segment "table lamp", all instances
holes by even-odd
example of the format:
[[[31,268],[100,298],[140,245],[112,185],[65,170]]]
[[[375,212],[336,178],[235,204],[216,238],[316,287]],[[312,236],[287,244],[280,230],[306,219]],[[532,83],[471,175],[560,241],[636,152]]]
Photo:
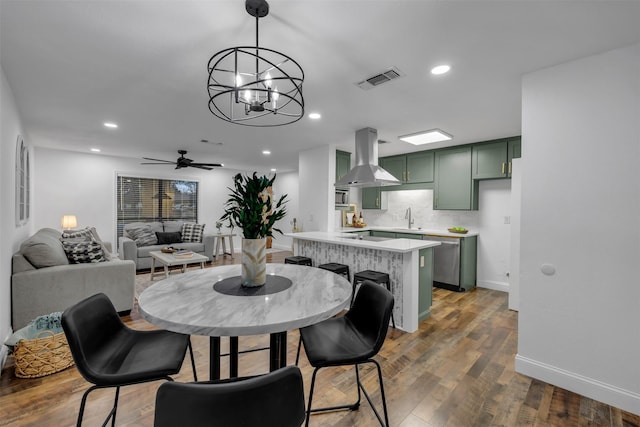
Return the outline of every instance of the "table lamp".
[[[75,215],[64,215],[62,218],[62,228],[65,230],[69,230],[73,228],[77,227],[77,219]]]

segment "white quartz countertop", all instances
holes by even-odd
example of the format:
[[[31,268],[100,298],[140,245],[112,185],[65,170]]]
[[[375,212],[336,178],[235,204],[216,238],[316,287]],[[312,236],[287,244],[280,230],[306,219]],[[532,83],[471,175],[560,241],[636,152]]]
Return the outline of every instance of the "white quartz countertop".
[[[459,233],[452,233],[445,229],[425,229],[411,228],[411,229],[399,227],[371,226],[367,226],[362,228],[352,227],[344,227],[339,229],[338,232],[351,233],[361,231],[380,231],[412,234],[451,237],[464,237],[477,236],[480,234],[476,231],[469,230],[468,233],[463,234]]]
[[[334,232],[311,232],[285,233],[285,235],[296,239],[338,244],[349,246],[403,253],[421,249],[440,245],[440,243],[427,240],[423,240],[399,238],[380,241],[359,240],[352,234],[339,231]],[[353,229],[353,232],[357,230],[361,231],[364,229]]]

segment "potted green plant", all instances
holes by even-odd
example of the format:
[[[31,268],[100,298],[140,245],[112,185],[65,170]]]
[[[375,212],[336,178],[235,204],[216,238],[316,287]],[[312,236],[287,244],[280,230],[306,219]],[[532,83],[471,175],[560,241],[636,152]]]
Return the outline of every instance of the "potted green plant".
[[[261,286],[266,283],[266,238],[273,235],[273,230],[282,234],[282,231],[273,227],[275,223],[286,215],[286,194],[281,196],[274,204],[272,186],[276,178],[275,174],[270,178],[266,176],[258,176],[255,171],[252,176],[237,173],[233,179],[234,184],[233,188],[229,187],[230,193],[229,198],[225,204],[225,211],[220,221],[228,221],[230,227],[238,227],[242,229],[242,285],[248,287]]]

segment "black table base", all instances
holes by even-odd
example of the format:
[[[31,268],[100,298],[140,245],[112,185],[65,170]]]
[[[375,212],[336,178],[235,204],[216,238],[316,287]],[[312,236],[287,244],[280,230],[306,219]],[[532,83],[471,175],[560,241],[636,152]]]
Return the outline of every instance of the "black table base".
[[[270,334],[269,358],[269,368],[271,372],[287,365],[287,331],[276,333]],[[221,344],[220,337],[210,337],[210,358],[209,362],[210,370],[210,380],[215,380],[220,379],[221,371]],[[238,377],[238,357],[241,352],[239,352],[238,337],[230,336],[229,353],[229,374],[230,378],[234,378]]]
[[[287,289],[292,286],[292,281],[286,277],[275,275],[267,275],[266,284],[259,287],[243,287],[242,284],[241,276],[235,276],[224,279],[215,283],[213,289],[217,292],[229,295],[242,296],[253,296],[273,294]],[[286,359],[287,335],[286,331],[270,334],[269,360],[270,372],[286,366],[287,361]],[[221,354],[220,337],[210,337],[210,380],[220,379],[220,362]],[[238,376],[238,357],[239,353],[238,337],[231,336],[229,347],[229,369],[230,377],[234,378]]]

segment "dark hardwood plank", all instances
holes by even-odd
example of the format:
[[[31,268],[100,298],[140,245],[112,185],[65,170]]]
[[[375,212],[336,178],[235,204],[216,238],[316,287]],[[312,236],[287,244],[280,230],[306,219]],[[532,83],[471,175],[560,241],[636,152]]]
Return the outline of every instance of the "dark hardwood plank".
[[[514,372],[514,359],[517,349],[517,313],[507,309],[507,297],[505,293],[480,288],[463,294],[434,288],[434,299],[431,316],[420,323],[419,330],[412,335],[390,328],[387,340],[377,358],[382,365],[391,425],[400,427],[529,426],[589,426],[640,427],[640,417]],[[14,376],[11,356],[0,378],[0,426],[74,426],[82,394],[89,386],[73,368],[40,379],[19,379]],[[152,426],[156,392],[160,382],[122,388],[117,426]],[[319,405],[336,404],[355,400],[356,393],[353,368],[324,369],[318,376],[315,403]],[[312,415],[311,425],[329,427],[376,426],[377,422],[365,399],[359,411]],[[99,425],[109,409],[113,398],[113,389],[93,392],[87,406],[85,425]],[[268,371],[268,356],[265,351],[243,354],[240,360],[240,375],[258,374]],[[209,339],[195,335],[192,339],[198,372],[208,371]],[[375,370],[365,366],[361,371],[362,380],[376,403],[381,400]],[[269,336],[240,338],[240,349],[253,349],[268,346]],[[154,329],[135,310],[123,319],[133,329]],[[294,331],[288,334],[288,361],[293,364],[299,335]],[[303,354],[300,365],[308,394],[312,370]],[[193,379],[188,359],[174,380],[187,382]],[[282,263],[291,252],[278,252],[267,255],[268,262]],[[240,257],[224,256],[213,262],[212,266],[239,263]],[[228,364],[222,362],[222,376],[228,376]],[[228,339],[222,339],[222,351],[228,351]],[[148,276],[148,272],[137,276],[141,283]]]

